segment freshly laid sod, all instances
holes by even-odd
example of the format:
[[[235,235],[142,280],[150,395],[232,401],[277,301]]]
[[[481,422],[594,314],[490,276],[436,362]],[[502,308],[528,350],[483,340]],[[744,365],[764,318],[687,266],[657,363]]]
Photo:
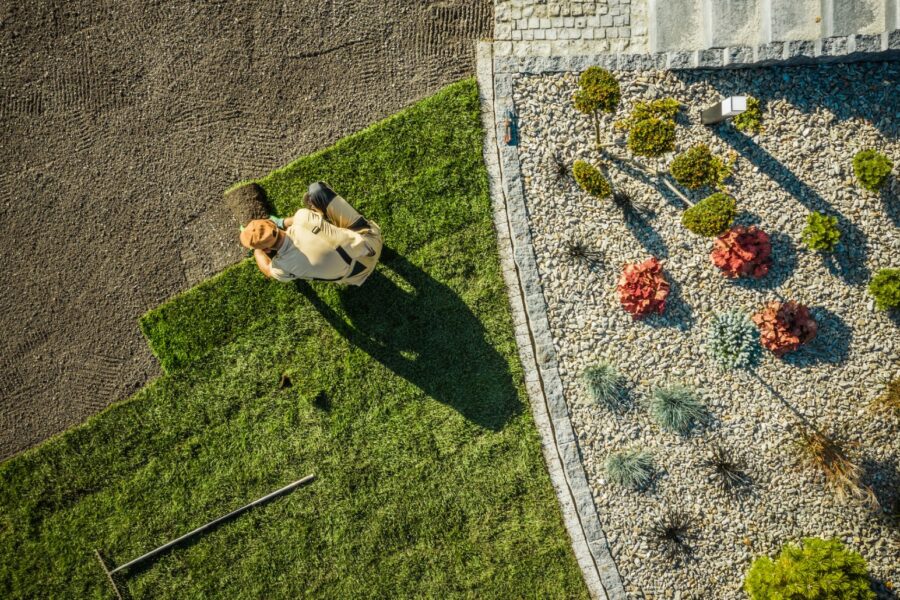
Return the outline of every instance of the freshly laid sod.
[[[141,325],[167,373],[141,391],[75,429],[0,465],[0,596],[7,598],[110,598],[110,589],[92,551],[98,547],[113,564],[123,563],[203,523],[311,472],[318,477],[312,484],[242,516],[130,573],[125,580],[134,598],[387,598],[391,597],[572,598],[587,596],[542,459],[539,440],[525,397],[492,228],[475,82],[464,81],[322,152],[305,157],[259,181],[281,215],[297,210],[307,183],[323,179],[384,228],[387,247],[382,266],[362,288],[341,289],[327,283],[287,285],[266,281],[247,260],[145,315]],[[291,384],[278,386],[285,373]]]

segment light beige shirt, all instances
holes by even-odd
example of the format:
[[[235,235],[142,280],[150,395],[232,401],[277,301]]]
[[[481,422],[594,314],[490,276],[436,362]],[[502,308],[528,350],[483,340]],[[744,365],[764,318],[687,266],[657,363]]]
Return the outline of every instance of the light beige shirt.
[[[284,241],[271,262],[271,273],[273,278],[279,281],[290,281],[297,278],[336,280],[350,274],[351,268],[334,248],[336,242],[352,260],[368,254],[370,249],[361,235],[351,230],[338,228],[322,220],[308,209],[299,209],[295,215],[293,225],[287,229]],[[314,233],[317,226],[324,229]]]

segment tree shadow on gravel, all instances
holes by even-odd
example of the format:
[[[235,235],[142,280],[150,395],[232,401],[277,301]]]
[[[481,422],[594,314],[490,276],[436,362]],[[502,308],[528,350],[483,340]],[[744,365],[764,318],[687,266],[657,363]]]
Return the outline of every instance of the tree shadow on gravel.
[[[455,292],[391,249],[384,247],[380,268],[360,287],[345,287],[337,292],[346,318],[327,304],[306,281],[296,281],[295,285],[329,324],[347,340],[374,358],[397,375],[412,383],[428,395],[452,407],[470,421],[493,431],[500,431],[509,420],[522,411],[522,406],[506,360],[487,340],[484,326]],[[381,272],[385,269],[404,282],[408,292]]]
[[[890,174],[881,191],[880,196],[885,212],[888,216],[895,227],[900,227],[900,181],[894,174]]]
[[[835,209],[814,190],[757,143],[750,137],[728,125],[712,127],[714,132],[724,141],[729,144],[744,158],[759,168],[762,173],[774,181],[809,210],[836,216],[841,234],[841,244],[844,250],[837,253],[832,273],[839,276],[849,285],[858,285],[868,281],[870,274],[865,262],[867,251],[866,237],[860,228]]]
[[[661,259],[668,258],[669,254],[667,245],[650,224],[648,218],[643,215],[641,211],[631,206],[625,206],[623,209],[623,218],[626,225],[631,232],[644,249],[649,253],[654,256]]]
[[[827,309],[813,306],[809,311],[818,324],[818,330],[815,338],[795,351],[787,354],[782,359],[786,364],[801,368],[823,363],[832,364],[843,364],[848,358],[853,335],[852,329],[838,315]]]
[[[688,86],[703,81],[715,89],[718,95],[709,98],[710,105],[721,97],[746,94],[758,98],[763,104],[778,99],[786,101],[804,113],[812,113],[818,108],[825,108],[841,121],[853,118],[862,118],[875,127],[886,137],[893,138],[900,136],[900,121],[894,118],[893,108],[896,104],[897,86],[895,75],[896,69],[891,63],[868,62],[851,65],[831,64],[763,67],[724,72],[719,70],[695,70],[671,71],[672,75]],[[872,94],[869,105],[881,109],[882,113],[861,112],[854,99],[861,94]],[[797,79],[805,77],[820,83],[815,88],[816,95],[809,94],[811,87],[797,84]],[[841,81],[822,86],[821,81],[826,80],[826,74]]]
[[[685,301],[681,292],[681,284],[667,273],[666,278],[670,285],[670,290],[666,300],[666,306],[663,314],[650,314],[642,321],[652,328],[673,328],[683,332],[689,330],[693,325],[695,321],[692,308]]]
[[[865,458],[859,465],[866,471],[863,483],[872,489],[881,508],[879,515],[881,519],[886,525],[895,529],[900,529],[900,473],[897,466],[894,462],[887,460],[882,461],[871,458]]]
[[[603,155],[611,162],[615,163],[615,168],[630,177],[639,181],[652,188],[664,198],[668,204],[680,210],[684,210],[688,208],[682,200],[667,187],[661,183],[658,177],[652,176],[633,165],[627,161],[610,154]]]

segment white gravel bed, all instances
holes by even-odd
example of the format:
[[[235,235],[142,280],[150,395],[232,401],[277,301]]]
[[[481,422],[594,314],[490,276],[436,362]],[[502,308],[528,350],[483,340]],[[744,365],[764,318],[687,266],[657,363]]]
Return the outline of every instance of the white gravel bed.
[[[801,428],[776,393],[815,425],[842,440],[850,456],[863,464],[882,499],[900,486],[900,424],[895,417],[873,414],[867,406],[890,378],[900,375],[900,319],[875,310],[864,287],[878,268],[900,267],[900,184],[896,180],[900,158],[900,63],[856,64],[708,72],[616,72],[624,97],[618,115],[603,117],[602,130],[607,140],[622,139],[611,123],[627,115],[636,100],[672,96],[687,106],[678,119],[677,152],[703,141],[723,159],[734,149],[739,155],[726,190],[738,199],[738,224],[757,224],[772,236],[774,265],[768,276],[754,283],[728,281],[708,259],[713,241],[690,233],[679,222],[684,205],[654,180],[612,170],[616,186],[631,193],[644,216],[625,219],[622,209],[584,194],[570,177],[557,182],[549,156],[556,151],[569,166],[577,157],[597,163],[591,120],[571,106],[578,73],[518,76],[513,87],[521,134],[519,151],[533,239],[563,384],[597,509],[628,593],[635,598],[744,598],[742,582],[754,556],[776,553],[784,543],[809,536],[837,537],[864,556],[875,579],[900,589],[900,527],[857,501],[839,502],[816,470],[799,465],[795,445]],[[808,304],[819,325],[819,336],[808,346],[779,360],[766,350],[756,373],[721,373],[706,356],[705,336],[713,315],[735,308],[751,314],[779,297]],[[672,288],[664,315],[635,322],[621,307],[614,287],[625,263],[659,257]],[[698,387],[711,413],[712,421],[684,437],[660,431],[643,406],[653,386],[680,381]],[[762,99],[764,132],[750,138],[727,125],[717,130],[700,124],[699,111],[724,96],[741,92]],[[578,378],[585,368],[601,360],[612,361],[629,381],[634,407],[620,415],[589,402]],[[638,493],[607,484],[603,464],[609,452],[638,445],[654,454],[659,474],[652,488]],[[695,518],[692,557],[680,564],[661,556],[648,528],[671,507],[681,507]],[[810,209],[839,215],[845,241],[838,262],[830,266],[799,243]],[[715,442],[742,458],[753,481],[750,494],[735,498],[717,489],[702,462]],[[886,153],[896,165],[889,189],[880,195],[864,191],[853,182],[852,156],[865,147]],[[602,257],[591,266],[565,256],[565,240],[581,239]],[[711,189],[687,194],[697,201]]]

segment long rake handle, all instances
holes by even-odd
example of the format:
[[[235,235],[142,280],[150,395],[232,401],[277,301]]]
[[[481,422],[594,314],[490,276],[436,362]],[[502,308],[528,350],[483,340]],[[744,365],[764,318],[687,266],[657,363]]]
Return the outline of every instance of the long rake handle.
[[[236,516],[255,506],[262,504],[275,497],[292,490],[297,487],[314,479],[315,475],[309,475],[301,479],[292,483],[210,522],[207,523],[149,552],[113,569],[108,571],[109,575],[122,571],[151,558],[184,541],[205,531],[224,521]]]

